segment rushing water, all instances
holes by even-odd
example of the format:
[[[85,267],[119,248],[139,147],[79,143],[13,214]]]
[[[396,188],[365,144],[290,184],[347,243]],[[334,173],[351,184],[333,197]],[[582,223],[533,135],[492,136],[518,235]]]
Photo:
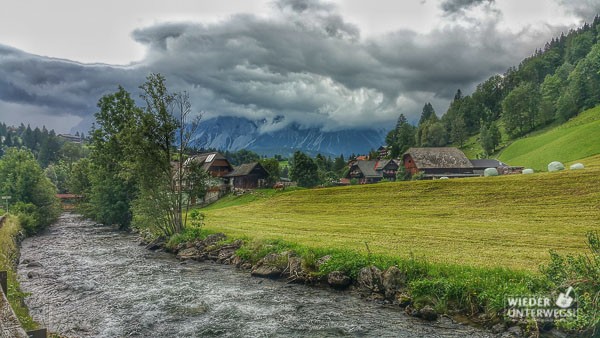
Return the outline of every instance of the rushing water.
[[[40,235],[26,239],[22,244],[21,261],[37,262],[18,266],[23,290],[32,294],[26,301],[34,318],[50,330],[71,337],[263,337],[298,337],[302,336],[331,337],[347,336],[370,337],[462,337],[466,336],[485,337],[491,334],[453,323],[448,318],[431,324],[405,315],[400,309],[386,307],[362,300],[346,292],[338,292],[252,277],[230,266],[192,262],[181,264],[170,254],[148,251],[138,245],[134,235],[115,232],[106,227],[97,226],[72,214],[64,214],[57,223]]]

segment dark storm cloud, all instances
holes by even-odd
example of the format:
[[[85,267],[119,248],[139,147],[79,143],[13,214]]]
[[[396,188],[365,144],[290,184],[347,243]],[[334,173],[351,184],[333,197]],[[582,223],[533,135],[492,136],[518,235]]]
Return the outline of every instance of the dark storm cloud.
[[[162,24],[137,30],[132,34],[133,38],[147,46],[148,51],[144,61],[125,67],[89,65],[29,55],[9,48],[0,48],[0,103],[25,104],[46,107],[50,115],[58,112],[85,117],[88,125],[98,99],[121,84],[137,98],[137,87],[150,72],[160,72],[166,76],[170,89],[189,91],[195,108],[206,112],[206,117],[226,115],[244,117],[255,120],[284,120],[276,125],[266,124],[265,131],[291,123],[320,127],[326,130],[389,126],[401,112],[416,120],[424,103],[430,101],[442,113],[458,88],[467,92],[484,79],[518,62],[551,37],[554,32],[525,31],[513,34],[498,29],[498,16],[491,15],[485,20],[467,25],[444,25],[424,35],[408,30],[398,31],[374,38],[361,39],[359,29],[343,19],[332,5],[314,0],[281,0],[272,4],[279,14],[268,19],[249,15],[238,15],[219,23],[207,25],[190,23]],[[476,5],[476,1],[444,1],[450,9],[462,3],[463,8]]]
[[[480,5],[493,4],[496,0],[443,0],[440,5],[441,9],[447,14],[452,14],[462,12],[469,9]]]

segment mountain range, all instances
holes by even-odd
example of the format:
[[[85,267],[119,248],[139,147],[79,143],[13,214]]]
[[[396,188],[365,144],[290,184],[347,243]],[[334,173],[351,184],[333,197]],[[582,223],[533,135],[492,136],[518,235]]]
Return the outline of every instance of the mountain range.
[[[261,155],[271,156],[275,155],[290,156],[296,149],[312,155],[319,153],[324,155],[333,156],[367,153],[372,149],[376,149],[384,144],[386,130],[369,128],[334,131],[322,131],[318,128],[303,128],[296,124],[292,124],[275,131],[262,131],[270,122],[263,120],[255,121],[238,117],[217,117],[202,121],[195,142],[198,147],[232,151],[244,149],[251,150]]]

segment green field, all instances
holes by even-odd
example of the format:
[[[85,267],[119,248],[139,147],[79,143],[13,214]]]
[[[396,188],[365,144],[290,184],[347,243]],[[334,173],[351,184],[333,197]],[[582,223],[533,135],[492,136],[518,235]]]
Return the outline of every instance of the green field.
[[[205,209],[207,228],[234,236],[242,236],[254,239],[281,239],[309,247],[348,249],[365,253],[365,241],[373,253],[394,257],[407,257],[412,254],[434,262],[475,266],[498,267],[537,271],[540,263],[548,262],[550,248],[563,252],[580,252],[586,249],[585,231],[600,229],[600,155],[588,159],[591,166],[581,171],[439,181],[417,181],[282,192],[264,192],[254,196],[230,197]]]
[[[547,164],[553,161],[570,162],[590,156],[600,154],[600,107],[597,107],[584,112],[564,124],[544,132],[520,139],[514,142],[506,148],[500,154],[498,159],[511,165],[523,166],[539,170],[547,170]]]

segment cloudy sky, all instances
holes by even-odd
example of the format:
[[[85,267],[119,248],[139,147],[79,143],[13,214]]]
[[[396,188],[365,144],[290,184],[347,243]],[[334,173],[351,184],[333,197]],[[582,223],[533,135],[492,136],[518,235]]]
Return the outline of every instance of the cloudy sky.
[[[168,1],[126,0],[83,1],[77,0],[0,0],[0,121],[47,126],[61,132],[90,127],[98,98],[122,85],[137,97],[137,88],[150,72],[165,74],[170,89],[189,91],[196,111],[203,111],[206,118],[218,116],[238,116],[256,120],[278,121],[272,129],[294,123],[304,127],[318,127],[327,131],[353,128],[390,127],[401,112],[414,121],[425,102],[432,102],[439,114],[444,112],[457,88],[469,93],[477,83],[516,64],[553,37],[592,19],[600,10],[600,0],[335,0],[331,1],[311,0],[186,0]]]

